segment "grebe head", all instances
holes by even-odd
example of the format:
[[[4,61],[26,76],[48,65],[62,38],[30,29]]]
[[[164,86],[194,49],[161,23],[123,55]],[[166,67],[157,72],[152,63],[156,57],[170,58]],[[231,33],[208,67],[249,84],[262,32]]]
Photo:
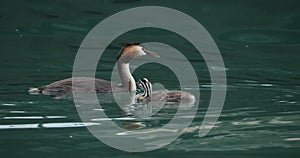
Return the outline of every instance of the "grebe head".
[[[140,43],[123,43],[123,47],[120,52],[117,58],[117,60],[123,62],[127,63],[132,59],[135,57],[140,56],[146,55],[154,57],[158,57],[160,56],[155,53],[145,49]]]
[[[137,83],[138,87],[144,90],[143,91],[143,92],[139,94],[137,94],[136,99],[138,101],[149,101],[150,99],[150,97],[152,93],[152,85],[150,81],[146,78],[144,78],[140,79]]]

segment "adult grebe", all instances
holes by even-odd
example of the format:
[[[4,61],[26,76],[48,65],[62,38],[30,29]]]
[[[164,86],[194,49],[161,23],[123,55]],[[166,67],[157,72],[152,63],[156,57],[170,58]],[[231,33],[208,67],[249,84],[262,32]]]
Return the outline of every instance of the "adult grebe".
[[[146,50],[143,46],[138,43],[125,43],[122,48],[117,58],[118,69],[122,84],[113,83],[109,81],[101,79],[88,77],[77,77],[69,78],[51,83],[51,84],[37,88],[30,88],[28,93],[40,93],[48,95],[57,96],[65,94],[71,94],[72,92],[79,93],[94,93],[92,92],[101,93],[123,92],[130,91],[136,91],[136,84],[134,79],[130,71],[129,67],[129,63],[132,58],[139,56],[146,55],[154,57],[160,57],[156,53]],[[95,90],[90,86],[91,81],[95,81]],[[72,90],[72,80],[75,84]]]
[[[195,100],[195,99],[194,95],[184,91],[172,90],[161,90],[152,92],[152,85],[150,81],[146,78],[141,78],[137,83],[137,84],[139,87],[139,88],[143,89],[143,92],[136,95],[135,99],[139,102],[142,101],[146,101],[165,102],[182,102],[192,104],[194,104]]]

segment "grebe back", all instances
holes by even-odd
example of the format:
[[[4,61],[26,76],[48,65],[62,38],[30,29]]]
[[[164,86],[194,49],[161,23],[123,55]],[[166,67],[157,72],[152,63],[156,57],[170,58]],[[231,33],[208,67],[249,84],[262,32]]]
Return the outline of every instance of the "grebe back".
[[[129,64],[130,60],[138,56],[148,55],[154,57],[160,57],[156,53],[146,50],[143,46],[138,43],[125,43],[122,48],[117,58],[118,69],[121,80],[121,84],[113,83],[109,81],[101,79],[89,77],[75,77],[69,78],[54,82],[48,85],[43,86],[38,88],[31,88],[27,91],[32,94],[41,93],[47,95],[57,96],[65,94],[71,94],[72,92],[77,93],[108,93],[117,92],[136,91],[136,84],[134,79],[131,73],[129,68]],[[95,88],[92,88],[90,82],[95,82]],[[72,83],[75,85],[72,87]]]
[[[136,101],[147,101],[166,102],[182,102],[192,104],[194,104],[195,100],[195,96],[190,93],[184,91],[172,90],[161,90],[152,92],[152,85],[150,81],[146,78],[141,78],[137,83],[138,87],[144,90],[143,91],[143,92],[136,95]]]

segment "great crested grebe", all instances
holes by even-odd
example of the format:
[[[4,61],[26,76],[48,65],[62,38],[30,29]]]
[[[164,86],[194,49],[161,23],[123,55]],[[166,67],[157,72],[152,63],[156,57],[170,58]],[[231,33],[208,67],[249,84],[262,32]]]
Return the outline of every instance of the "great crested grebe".
[[[37,88],[30,88],[28,92],[33,94],[40,93],[48,95],[57,96],[65,94],[71,94],[72,92],[79,93],[94,93],[92,92],[101,93],[123,92],[130,91],[136,91],[136,84],[134,79],[131,73],[129,68],[129,64],[130,60],[134,58],[134,57],[146,55],[154,57],[160,57],[156,53],[146,50],[143,46],[138,43],[125,43],[122,48],[117,58],[118,69],[121,80],[121,84],[113,83],[109,81],[101,79],[88,77],[77,77],[69,78],[54,82],[48,85]],[[95,90],[90,85],[91,81],[95,80]],[[72,90],[72,82],[75,83]]]
[[[142,101],[150,101],[151,99],[151,97],[150,97],[152,93],[152,85],[150,81],[146,78],[144,78],[140,79],[137,83],[138,87],[142,89],[143,91],[143,92],[138,94],[135,96],[135,100],[139,101],[137,102]]]
[[[161,90],[152,92],[152,85],[150,81],[146,78],[141,78],[137,83],[138,87],[144,90],[143,91],[143,92],[136,95],[135,100],[139,102],[142,101],[146,101],[165,102],[181,102],[185,103],[194,104],[195,100],[195,96],[189,93],[184,91],[172,90]]]

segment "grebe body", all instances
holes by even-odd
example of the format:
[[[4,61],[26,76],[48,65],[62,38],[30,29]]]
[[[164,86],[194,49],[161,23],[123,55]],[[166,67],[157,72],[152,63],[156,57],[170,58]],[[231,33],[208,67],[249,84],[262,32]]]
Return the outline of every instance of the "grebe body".
[[[153,91],[152,93],[152,85],[150,81],[146,78],[141,78],[137,83],[138,87],[144,90],[143,91],[143,92],[136,95],[135,99],[139,102],[141,101],[145,101],[164,102],[181,102],[185,103],[194,104],[195,100],[195,96],[190,93],[184,91],[172,90],[165,90]]]
[[[115,83],[105,80],[96,78],[88,77],[77,77],[69,78],[54,82],[48,85],[37,88],[30,88],[29,93],[33,94],[40,93],[48,95],[57,96],[65,94],[78,93],[108,93],[117,92],[136,91],[136,83],[131,73],[129,68],[129,64],[130,60],[138,56],[148,55],[154,57],[160,57],[156,53],[146,50],[143,46],[138,43],[125,43],[122,48],[117,58],[118,69],[121,80],[121,84]],[[91,87],[91,83],[95,82],[95,88]],[[72,87],[72,82],[74,84]]]

